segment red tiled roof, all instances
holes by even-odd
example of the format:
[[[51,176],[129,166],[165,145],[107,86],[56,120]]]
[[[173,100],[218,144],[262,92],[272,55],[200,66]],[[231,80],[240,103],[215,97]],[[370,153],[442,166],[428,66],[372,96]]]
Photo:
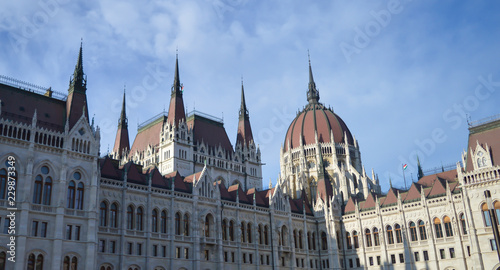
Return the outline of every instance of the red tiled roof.
[[[402,200],[405,201],[410,201],[414,200],[421,199],[420,189],[420,185],[413,182],[409,190],[406,195]]]
[[[430,193],[427,195],[430,197],[446,194],[446,190],[445,185],[445,180],[437,178],[434,182],[431,189]]]
[[[127,182],[130,182],[139,184],[143,184],[147,185],[147,181],[145,176],[142,172],[142,166],[140,165],[135,164],[132,162],[130,162],[126,164],[122,167],[127,171]]]
[[[344,212],[346,213],[350,212],[354,212],[355,210],[355,203],[353,197],[349,197],[348,201],[344,208]]]
[[[165,116],[160,116],[162,117],[158,119],[149,126],[139,131],[136,136],[131,149],[130,153],[131,155],[138,151],[140,152],[146,150],[148,145],[157,146],[160,142],[160,133],[162,129],[163,125],[165,121]]]
[[[37,114],[37,126],[51,130],[60,132],[64,132],[64,128],[66,115],[66,102],[61,100],[41,95],[36,93],[13,87],[0,83],[0,98],[2,102],[1,115],[2,118],[11,120],[17,122],[31,125],[33,116],[36,108]]]
[[[210,147],[217,147],[220,145],[226,152],[231,153],[234,151],[223,125],[223,124],[206,118],[195,114],[188,118],[187,123],[188,127],[193,129],[194,137],[194,143],[197,144],[203,142]]]
[[[469,153],[471,147],[474,152],[476,149],[477,141],[484,148],[486,148],[486,143],[490,149],[491,156],[493,165],[495,166],[500,165],[500,140],[497,138],[500,138],[500,120],[495,120],[497,121],[490,122],[483,125],[477,126],[469,129],[470,131],[467,149],[468,153],[465,167],[467,172],[473,170],[472,157],[472,153]]]
[[[194,184],[193,182],[196,177],[196,181],[198,181],[202,172],[203,171],[201,171],[196,173],[185,177],[184,180],[184,181],[188,183],[192,183]]]
[[[450,170],[445,172],[429,175],[424,176],[416,183],[423,185],[427,187],[433,185],[434,180],[438,177],[445,180],[450,181],[455,181],[456,177],[457,179],[457,174],[456,170]]]
[[[112,179],[119,180],[124,179],[122,178],[122,174],[118,169],[118,161],[112,159],[107,156],[105,158],[100,160],[101,172],[101,176]]]
[[[364,203],[360,208],[362,209],[366,209],[375,208],[376,206],[376,202],[372,193],[369,193]]]
[[[397,189],[391,187],[388,192],[382,205],[389,205],[397,203],[398,201],[397,194],[396,196]]]

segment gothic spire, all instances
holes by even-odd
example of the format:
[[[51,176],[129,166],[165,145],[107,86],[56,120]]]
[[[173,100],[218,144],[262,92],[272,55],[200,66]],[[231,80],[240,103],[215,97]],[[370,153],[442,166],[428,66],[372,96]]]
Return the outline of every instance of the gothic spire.
[[[309,65],[309,80],[307,96],[308,101],[310,104],[317,103],[318,103],[319,99],[319,93],[317,89],[316,90],[316,85],[314,81],[309,53],[308,51]]]
[[[81,44],[77,61],[76,65],[74,70],[73,77],[70,82],[70,87],[69,92],[73,91],[84,92],[86,91],[86,78],[83,69],[83,42],[81,42]]]
[[[246,145],[247,148],[252,141],[253,143],[253,136],[250,123],[248,110],[247,109],[245,100],[243,83],[242,81],[241,92],[241,102],[239,114],[239,119],[236,144]]]
[[[122,108],[120,118],[118,122],[118,128],[114,146],[112,151],[117,155],[116,158],[120,159],[124,156],[127,155],[130,148],[128,130],[128,121],[126,115],[126,100],[125,89],[123,96]]]
[[[128,128],[128,120],[126,116],[126,96],[125,89],[123,95],[122,108],[118,125],[118,127]]]
[[[70,130],[74,125],[81,117],[83,115],[89,120],[86,92],[86,77],[83,71],[83,55],[82,42],[79,51],[78,59],[75,67],[73,75],[70,81],[68,92],[68,96],[66,102],[66,118],[68,121]]]
[[[417,167],[418,171],[417,174],[417,178],[420,179],[424,176],[423,172],[418,156],[417,157]]]
[[[167,121],[172,125],[178,126],[180,121],[185,121],[185,112],[182,95],[183,85],[180,83],[179,74],[178,56],[176,53],[176,60],[174,77],[174,81],[171,90],[171,100],[170,102]]]

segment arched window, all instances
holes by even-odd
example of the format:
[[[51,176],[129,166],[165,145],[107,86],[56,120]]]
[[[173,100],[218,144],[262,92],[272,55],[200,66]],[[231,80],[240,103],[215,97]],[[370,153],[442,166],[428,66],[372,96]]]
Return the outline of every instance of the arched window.
[[[231,220],[229,223],[229,239],[230,241],[234,241],[234,222]]]
[[[107,203],[104,201],[103,200],[100,204],[100,209],[99,222],[99,226],[107,226],[107,211],[108,213]]]
[[[78,261],[76,257],[65,256],[64,258],[63,265],[63,270],[76,270],[78,265]]]
[[[268,245],[269,244],[268,239],[268,232],[269,234],[268,230],[268,226],[266,225],[264,228],[264,239],[265,245]]]
[[[100,267],[99,270],[113,270],[112,266],[108,266],[104,265]]]
[[[336,234],[337,246],[339,250],[342,250],[343,248],[340,235],[340,233],[337,229]]]
[[[134,229],[134,207],[131,205],[130,204],[127,208],[127,229],[131,230]]]
[[[315,179],[313,178],[310,183],[311,200],[311,202],[315,202],[316,201],[317,193],[317,183]]]
[[[77,266],[78,262],[77,264],[77,258],[75,257],[73,257],[71,261],[71,265],[70,269],[72,270],[76,270],[78,265]]]
[[[27,264],[27,269],[30,270],[34,270],[35,268],[35,255],[31,253],[30,255],[29,253]]]
[[[312,244],[313,250],[316,250],[316,236],[314,231],[312,234]]]
[[[136,229],[140,231],[144,230],[143,229],[143,209],[142,207],[138,207],[136,213]]]
[[[371,231],[368,229],[365,230],[366,245],[367,247],[371,247],[372,246]]]
[[[294,244],[295,248],[298,248],[297,235],[297,231],[295,230],[293,230],[293,234]]]
[[[189,236],[189,215],[186,213],[184,216],[184,225],[183,232],[185,236]]]
[[[441,238],[443,237],[443,233],[441,225],[441,222],[439,218],[434,218],[434,224],[436,236],[436,238]]]
[[[113,203],[110,208],[110,227],[115,228],[119,227],[118,226],[118,207],[116,203]]]
[[[36,204],[41,204],[42,191],[43,183],[43,179],[41,175],[37,175],[35,178],[35,184],[33,194],[33,203]]]
[[[494,203],[494,207],[496,214],[497,220],[497,224],[500,224],[500,201],[495,201]]]
[[[259,244],[263,244],[263,239],[262,230],[262,226],[263,225],[259,224],[257,229],[258,231],[258,240]]]
[[[247,226],[247,241],[248,243],[252,243],[252,227],[251,223],[248,223]]]
[[[205,220],[204,233],[205,237],[210,237],[210,215],[206,215]]]
[[[349,232],[346,232],[346,237],[347,249],[352,249],[351,237]]]
[[[380,244],[379,236],[379,232],[378,228],[373,228],[373,234],[374,242],[374,246],[379,246]]]
[[[222,222],[222,240],[227,240],[227,221],[224,219]],[[259,228],[259,234],[260,232],[260,226]],[[262,244],[261,242],[260,244]]]
[[[410,233],[411,241],[417,241],[418,239],[417,237],[416,226],[414,222],[410,222],[409,227],[410,225]]]
[[[177,235],[181,235],[181,215],[178,211],[175,215],[175,234]]]
[[[83,210],[84,191],[84,186],[82,182],[79,182],[78,185],[76,196],[76,206],[75,208],[79,210]]]
[[[424,221],[420,220],[418,223],[420,236],[420,240],[426,240],[427,238],[426,232],[425,225]]]
[[[393,233],[392,226],[388,225],[386,229],[387,234],[387,238],[388,244],[394,244],[394,238]]]
[[[443,219],[443,221],[445,226],[446,236],[449,237],[453,236],[453,231],[450,217],[446,216]]]
[[[355,249],[359,248],[358,234],[357,231],[353,231],[353,241],[354,247]]]
[[[303,235],[302,237],[302,232],[300,229],[298,236],[299,240],[298,238],[299,244],[299,248],[302,249],[303,249],[303,243],[302,245],[303,241],[302,243],[303,239],[302,241]]]
[[[28,257],[27,269],[30,270],[42,270],[43,268],[43,263],[44,259],[42,254],[40,254],[37,256],[34,255],[36,254],[31,253]]]
[[[64,258],[63,265],[63,270],[70,270],[70,260],[69,256],[65,256]]]
[[[327,250],[328,248],[327,241],[327,237],[325,232],[322,232],[321,235],[322,250]]]
[[[401,226],[398,224],[395,225],[396,241],[398,243],[402,243],[402,237]]]
[[[153,209],[152,214],[152,224],[151,222],[152,227],[152,229],[151,227],[152,232],[158,232],[158,211],[155,209]]]
[[[75,183],[74,181],[70,181],[68,186],[67,197],[67,208],[69,208],[73,209],[75,206],[75,198],[76,188]]]
[[[2,200],[6,198],[7,180],[7,171],[4,169],[0,169],[0,199],[2,199]]]
[[[160,232],[163,233],[167,233],[167,213],[164,209],[161,213],[160,222]]]
[[[6,253],[4,252],[0,252],[0,270],[5,270],[6,258]]]
[[[52,182],[52,178],[50,177],[46,177],[44,186],[43,191],[43,197],[42,204],[46,205],[50,205],[51,204],[51,200]]]
[[[288,234],[288,230],[286,226],[282,226],[281,231],[281,242],[283,246],[288,246],[288,240],[287,242]]]
[[[241,241],[242,243],[245,242],[245,226],[244,222],[241,222],[240,231],[241,229]]]
[[[487,227],[491,226],[491,222],[490,215],[488,207],[486,203],[483,203],[482,206],[481,205],[484,221],[485,226]]]
[[[462,231],[463,235],[467,235],[467,227],[465,219],[465,216],[463,212],[461,215],[460,213],[459,219],[460,217],[460,222],[462,229]]]

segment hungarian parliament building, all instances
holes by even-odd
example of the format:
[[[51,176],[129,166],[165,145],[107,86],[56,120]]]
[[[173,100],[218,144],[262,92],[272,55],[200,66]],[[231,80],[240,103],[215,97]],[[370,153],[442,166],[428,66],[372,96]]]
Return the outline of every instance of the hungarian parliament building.
[[[172,77],[168,110],[139,125],[136,136],[130,144],[127,116],[125,92],[120,115],[116,115],[117,129],[114,148],[104,155],[100,153],[100,130],[89,117],[87,95],[99,95],[98,89],[88,89],[83,67],[82,46],[66,95],[0,75],[0,269],[33,270],[49,269],[130,270],[258,269],[262,270],[297,269],[500,269],[498,224],[500,219],[500,117],[470,123],[468,141],[464,143],[465,152],[457,158],[456,166],[424,175],[419,165],[418,181],[412,182],[410,188],[381,190],[379,177],[372,171],[367,172],[363,165],[358,141],[345,123],[332,109],[321,102],[309,61],[309,75],[304,71],[305,105],[290,124],[280,149],[280,171],[276,186],[263,187],[261,152],[253,136],[249,113],[242,83],[239,116],[235,145],[231,143],[222,120],[204,113],[185,111],[178,59]]]

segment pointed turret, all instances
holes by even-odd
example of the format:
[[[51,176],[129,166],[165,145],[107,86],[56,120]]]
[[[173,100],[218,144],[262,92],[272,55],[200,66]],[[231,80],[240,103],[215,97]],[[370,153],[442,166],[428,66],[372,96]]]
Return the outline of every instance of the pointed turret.
[[[418,169],[417,176],[418,179],[421,179],[424,175],[420,162],[418,156],[417,157],[417,165]]]
[[[185,113],[182,95],[183,93],[183,85],[180,83],[179,74],[178,57],[176,54],[176,64],[175,68],[174,81],[171,90],[171,100],[170,102],[167,121],[172,125],[178,126],[181,121],[185,121]]]
[[[308,53],[309,61],[309,83],[308,88],[307,97],[309,104],[319,103],[319,93],[317,89],[316,90],[316,85],[314,81],[313,76],[310,58]]]
[[[124,90],[123,98],[122,107],[120,118],[118,122],[118,128],[114,146],[113,151],[118,159],[120,159],[127,154],[130,149],[128,129],[128,120],[126,116],[126,95]]]
[[[245,99],[243,82],[242,81],[241,90],[241,102],[239,114],[239,119],[236,144],[245,145],[246,145],[247,148],[253,141],[253,137],[249,118],[249,113],[246,106]]]
[[[74,125],[81,117],[84,114],[88,121],[89,117],[88,110],[86,92],[86,84],[87,80],[85,75],[83,71],[83,53],[82,44],[81,42],[77,63],[72,77],[69,84],[68,95],[66,103],[66,117],[69,123],[70,130]]]

